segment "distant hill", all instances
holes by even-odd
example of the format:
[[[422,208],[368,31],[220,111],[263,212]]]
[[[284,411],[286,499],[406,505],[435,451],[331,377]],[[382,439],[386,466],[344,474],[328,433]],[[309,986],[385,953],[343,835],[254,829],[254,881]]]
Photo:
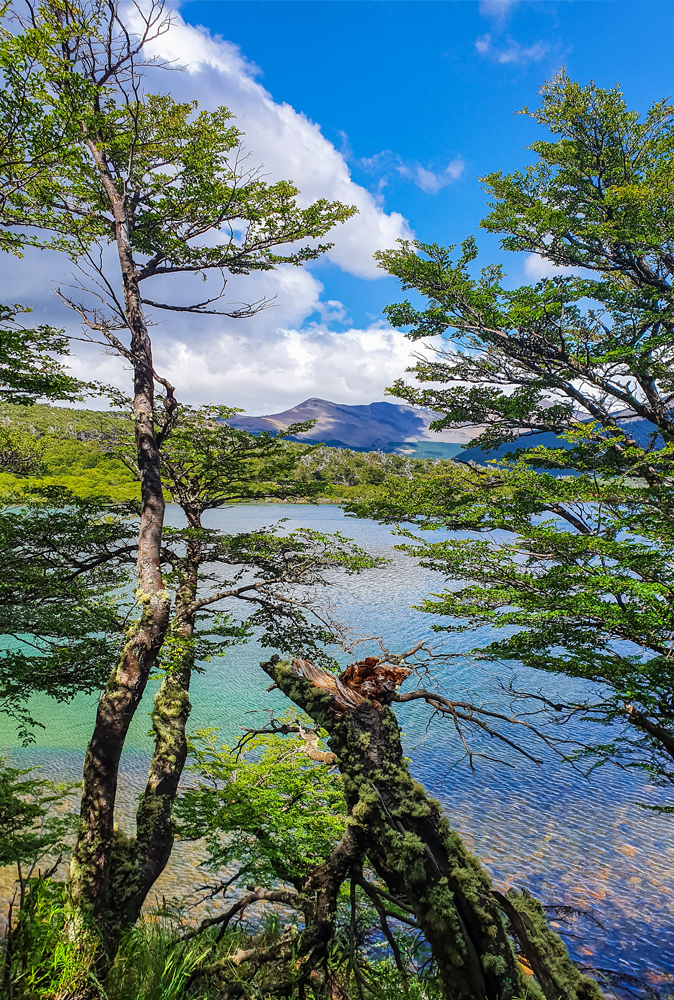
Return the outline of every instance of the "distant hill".
[[[489,452],[466,446],[485,429],[480,426],[467,426],[439,432],[431,431],[429,425],[438,415],[431,410],[418,409],[408,405],[380,402],[363,405],[339,404],[318,398],[311,398],[281,413],[258,416],[237,415],[227,422],[233,426],[253,432],[282,430],[293,423],[315,420],[315,425],[310,431],[292,438],[309,442],[321,442],[329,446],[366,452],[373,451],[406,455],[417,458],[456,458],[481,464],[517,449],[538,446],[570,448],[569,444],[550,433],[524,434],[519,440]],[[642,445],[654,428],[648,421],[626,415],[618,415],[619,423],[624,425]]]
[[[461,461],[472,461],[482,464],[492,459],[502,458],[507,454],[522,448],[532,448],[538,446],[569,449],[573,446],[549,431],[544,433],[523,434],[518,441],[502,445],[497,449],[490,451],[484,451],[476,447],[463,450],[460,455]],[[644,447],[648,445],[652,434],[655,429],[653,424],[642,418],[617,414],[618,424],[631,434],[635,441],[640,445]],[[657,438],[656,448],[662,447],[662,438]]]
[[[363,451],[378,450],[384,452],[411,455],[418,458],[450,458],[460,453],[462,445],[470,442],[483,428],[468,427],[439,432],[431,431],[428,426],[437,416],[433,411],[418,409],[408,405],[380,402],[363,405],[339,404],[318,398],[310,398],[292,408],[280,413],[258,416],[237,415],[228,421],[234,427],[253,432],[281,430],[293,423],[315,420],[314,429],[293,438],[309,442],[322,442],[330,446]]]

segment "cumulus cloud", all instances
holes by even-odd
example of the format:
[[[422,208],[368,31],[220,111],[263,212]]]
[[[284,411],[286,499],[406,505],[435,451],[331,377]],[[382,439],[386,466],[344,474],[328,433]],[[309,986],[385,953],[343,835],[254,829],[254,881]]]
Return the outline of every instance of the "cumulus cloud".
[[[230,277],[226,290],[227,303],[270,300],[270,307],[248,320],[147,310],[151,320],[156,370],[174,383],[179,400],[190,403],[221,402],[239,406],[252,413],[274,412],[314,395],[344,402],[365,403],[384,398],[384,390],[409,364],[413,348],[403,335],[378,322],[366,328],[354,328],[344,303],[323,297],[324,287],[311,269],[282,266],[275,271]],[[298,186],[303,205],[322,197],[358,205],[359,214],[328,237],[336,243],[328,258],[341,269],[362,279],[384,277],[371,258],[375,250],[393,247],[397,239],[414,235],[401,214],[385,211],[372,194],[352,180],[346,158],[322,134],[319,126],[289,105],[275,102],[258,80],[259,73],[234,44],[188,25],[177,14],[171,31],[156,42],[158,55],[185,67],[180,73],[151,70],[150,90],[171,92],[177,100],[197,99],[202,107],[229,106],[245,134],[251,164],[261,164],[269,180],[288,178]],[[72,264],[60,254],[28,250],[25,259],[5,262],[5,297],[35,306],[34,318],[79,333],[77,318],[58,301],[51,289],[72,282]],[[124,362],[95,346],[75,342],[71,368],[78,377],[94,378],[130,391],[130,376]],[[215,279],[209,279],[205,288],[198,277],[152,279],[151,299],[179,304],[202,300],[219,291]]]
[[[231,277],[226,290],[227,303],[250,302],[267,296],[271,306],[252,318],[236,320],[225,317],[167,313],[149,308],[156,370],[175,385],[180,401],[197,405],[208,401],[238,406],[253,414],[278,412],[312,395],[347,403],[367,403],[384,398],[384,390],[409,367],[415,347],[403,335],[378,321],[365,328],[353,327],[343,302],[323,298],[324,286],[309,270],[285,265],[272,272]],[[71,265],[62,255],[29,249],[22,261],[9,257],[5,263],[5,287],[12,289],[11,299],[35,306],[33,321],[62,326],[75,336],[81,335],[76,318],[57,298],[50,288],[64,287],[73,280]],[[98,380],[130,392],[130,373],[125,362],[96,346],[74,341],[70,369],[78,377]],[[172,278],[161,278],[153,290],[157,300],[184,303],[206,295],[199,278],[176,283]],[[330,328],[335,325],[348,327],[341,332]]]
[[[525,46],[508,36],[505,45],[501,47],[494,45],[490,32],[478,37],[475,43],[476,50],[481,54],[500,64],[513,64],[526,65],[531,62],[541,61],[551,48],[546,42],[538,41],[529,46]]]
[[[272,336],[260,340],[232,329],[222,330],[213,338],[206,351],[203,344],[188,337],[167,336],[155,339],[154,357],[157,370],[177,387],[180,401],[197,405],[207,402],[239,406],[252,415],[279,412],[311,397],[319,397],[342,403],[365,404],[384,398],[384,390],[410,366],[415,347],[399,332],[377,324],[365,329],[352,328],[338,334],[320,322],[307,328],[275,328]],[[75,375],[118,385],[129,392],[129,376],[118,359],[92,349],[80,351],[69,367]]]
[[[181,398],[217,401],[239,406],[252,413],[278,412],[314,395],[343,403],[364,404],[383,398],[383,390],[410,365],[413,346],[400,332],[379,325],[337,333],[319,323],[305,329],[277,328],[273,337],[261,344],[254,339],[229,332],[219,335],[206,355],[186,340],[162,341],[156,359],[164,374],[181,385]]]
[[[187,25],[177,12],[171,30],[154,43],[157,55],[186,68],[152,84],[168,88],[177,99],[198,99],[201,106],[209,108],[224,104],[233,112],[246,135],[245,144],[251,155],[250,163],[261,163],[270,179],[291,179],[300,190],[302,203],[307,204],[318,198],[326,198],[357,206],[359,214],[328,236],[336,244],[327,256],[342,269],[358,277],[379,278],[381,273],[372,259],[375,250],[393,247],[398,238],[409,238],[412,234],[407,222],[399,212],[387,213],[370,192],[353,181],[344,155],[321,134],[320,126],[286,103],[277,103],[258,81],[259,69],[246,60],[237,46],[221,38],[210,35],[206,29]]]

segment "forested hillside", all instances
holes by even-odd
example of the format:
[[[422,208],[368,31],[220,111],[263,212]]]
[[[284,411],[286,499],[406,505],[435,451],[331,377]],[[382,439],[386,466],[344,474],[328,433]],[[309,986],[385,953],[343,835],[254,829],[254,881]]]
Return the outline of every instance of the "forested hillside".
[[[63,486],[82,498],[105,497],[116,500],[136,499],[140,494],[137,478],[127,464],[115,454],[117,435],[131,428],[131,417],[119,413],[37,404],[30,407],[0,403],[0,445],[6,456],[1,468],[8,470],[12,463],[7,458],[12,447],[19,445],[31,456],[31,462],[16,473],[7,470],[0,473],[0,487],[8,491],[22,484]],[[290,442],[288,446],[290,453],[299,456],[294,476],[299,482],[322,484],[317,497],[325,501],[354,498],[391,476],[414,478],[427,475],[448,465],[448,460],[418,459],[376,451],[366,452],[318,446],[307,452],[306,447]]]

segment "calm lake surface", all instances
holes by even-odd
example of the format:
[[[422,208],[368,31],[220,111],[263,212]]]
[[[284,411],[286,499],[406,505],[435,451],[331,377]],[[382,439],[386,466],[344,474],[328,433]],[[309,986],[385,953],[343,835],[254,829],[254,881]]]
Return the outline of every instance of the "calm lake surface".
[[[470,740],[484,755],[471,773],[456,734],[445,721],[428,722],[428,711],[418,706],[404,706],[398,711],[413,772],[443,804],[451,822],[491,873],[498,888],[526,887],[545,904],[568,905],[588,912],[601,926],[584,917],[555,920],[574,957],[592,966],[637,974],[657,986],[674,970],[674,817],[649,812],[639,805],[664,803],[661,791],[648,784],[645,777],[605,766],[587,779],[530,739],[524,745],[544,761],[539,766],[491,740]],[[287,518],[285,528],[304,526],[327,532],[340,531],[370,551],[391,560],[385,567],[354,577],[341,578],[329,594],[340,617],[362,635],[381,634],[389,649],[403,651],[424,637],[447,652],[461,652],[476,644],[475,637],[435,635],[429,627],[440,620],[410,609],[428,593],[442,589],[442,578],[392,548],[396,541],[387,527],[346,517],[338,506],[278,505],[238,506],[210,513],[210,524],[228,532],[250,530]],[[269,681],[258,665],[266,652],[252,643],[210,663],[193,680],[191,728],[219,727],[224,742],[236,740],[240,726],[259,724],[265,715],[248,714],[271,708],[282,712],[287,704],[279,692],[265,693]],[[0,716],[1,751],[17,766],[40,765],[48,776],[77,780],[95,712],[95,698],[79,697],[66,706],[44,699],[32,702],[33,713],[46,725],[30,748],[17,747],[13,728]],[[434,669],[440,691],[449,696],[506,708],[491,665],[485,668],[464,657],[439,663]],[[128,824],[142,784],[150,746],[148,735],[152,687],[135,721],[125,748],[120,794],[122,826]],[[206,880],[196,848],[180,849],[160,882],[157,895],[176,896]],[[520,686],[553,694],[584,693],[579,684],[517,668]],[[180,524],[180,511],[171,508],[168,523]],[[9,876],[1,880],[0,892],[9,885]],[[357,656],[376,650],[362,646]],[[581,725],[568,735],[582,735]],[[596,739],[597,727],[586,727]]]

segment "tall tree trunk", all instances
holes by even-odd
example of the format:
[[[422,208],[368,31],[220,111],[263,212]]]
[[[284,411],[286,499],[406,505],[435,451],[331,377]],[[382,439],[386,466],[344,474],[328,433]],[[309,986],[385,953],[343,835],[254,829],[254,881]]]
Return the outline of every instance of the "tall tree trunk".
[[[139,528],[136,595],[141,611],[99,702],[94,730],[84,761],[83,790],[78,835],[71,866],[73,900],[83,916],[90,916],[107,955],[111,953],[109,937],[111,929],[110,867],[115,838],[114,815],[120,758],[129,726],[141,700],[153,665],[163,642],[169,622],[170,598],[164,587],[160,562],[161,541],[165,506],[161,481],[158,446],[154,429],[154,377],[151,343],[142,310],[137,272],[129,239],[129,227],[125,206],[110,176],[100,150],[90,141],[89,147],[99,168],[115,220],[116,242],[124,287],[126,320],[131,336],[127,356],[133,365],[135,438],[141,489],[141,512]]]

